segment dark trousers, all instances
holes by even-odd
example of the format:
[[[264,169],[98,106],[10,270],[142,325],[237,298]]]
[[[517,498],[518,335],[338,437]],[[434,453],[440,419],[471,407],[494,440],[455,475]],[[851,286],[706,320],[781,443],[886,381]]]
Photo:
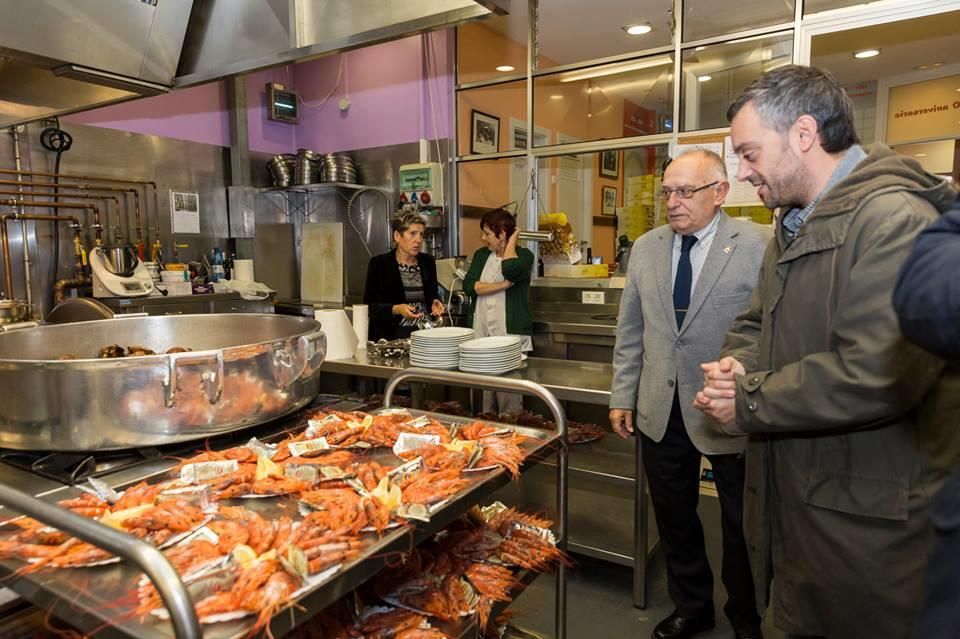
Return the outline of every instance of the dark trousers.
[[[659,533],[667,564],[669,592],[680,616],[693,618],[714,615],[713,596],[713,577],[706,555],[703,528],[697,512],[701,454],[689,439],[681,414],[679,400],[676,393],[667,429],[662,441],[656,442],[642,434],[642,454]],[[743,499],[745,465],[743,455],[709,455],[720,502],[723,546],[721,577],[728,595],[724,611],[735,629],[750,629],[760,627],[760,618],[756,609],[755,594],[742,527]]]

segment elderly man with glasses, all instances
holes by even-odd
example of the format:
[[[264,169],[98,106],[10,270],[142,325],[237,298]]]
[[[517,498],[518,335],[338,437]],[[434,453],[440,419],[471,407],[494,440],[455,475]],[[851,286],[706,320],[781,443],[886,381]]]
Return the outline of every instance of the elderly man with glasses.
[[[679,156],[665,170],[662,192],[669,223],[639,238],[632,249],[618,320],[609,418],[615,431],[625,439],[637,428],[642,439],[642,455],[668,571],[668,588],[676,610],[653,629],[653,639],[682,639],[714,628],[713,577],[706,555],[703,528],[697,513],[701,456],[705,454],[712,464],[720,502],[723,543],[722,579],[729,597],[724,609],[738,639],[762,637],[742,524],[745,440],[731,439],[715,432],[692,404],[703,379],[700,363],[717,358],[725,334],[738,314],[748,307],[764,252],[771,236],[769,228],[729,218],[720,208],[730,188],[723,160],[710,151],[692,151]]]

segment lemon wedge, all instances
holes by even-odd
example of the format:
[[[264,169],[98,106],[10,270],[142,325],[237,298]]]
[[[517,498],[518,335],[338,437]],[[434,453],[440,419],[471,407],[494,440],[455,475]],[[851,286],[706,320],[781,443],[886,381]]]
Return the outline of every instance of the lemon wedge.
[[[255,475],[255,480],[261,480],[270,477],[278,477],[282,478],[284,475],[284,471],[280,465],[261,455],[257,460],[257,465]]]

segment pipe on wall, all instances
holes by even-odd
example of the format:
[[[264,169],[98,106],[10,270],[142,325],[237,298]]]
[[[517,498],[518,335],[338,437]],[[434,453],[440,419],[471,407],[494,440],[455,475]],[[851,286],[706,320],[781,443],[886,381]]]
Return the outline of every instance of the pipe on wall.
[[[14,213],[0,215],[0,244],[2,244],[2,255],[6,288],[5,293],[8,298],[12,298],[12,278],[9,240],[6,223],[10,220],[17,220],[50,221],[56,223],[71,222],[75,231],[75,239],[81,227],[79,219],[74,216],[64,216],[42,215]],[[7,204],[13,206],[16,200],[10,199]],[[81,263],[80,275],[82,276],[82,265]]]

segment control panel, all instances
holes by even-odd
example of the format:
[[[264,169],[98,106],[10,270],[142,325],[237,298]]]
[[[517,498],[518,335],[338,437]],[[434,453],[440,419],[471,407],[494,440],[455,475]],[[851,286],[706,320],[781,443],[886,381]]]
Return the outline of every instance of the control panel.
[[[442,168],[440,163],[431,162],[427,163],[409,164],[400,166],[399,173],[400,206],[411,204],[419,208],[442,208],[444,201],[442,178]]]

